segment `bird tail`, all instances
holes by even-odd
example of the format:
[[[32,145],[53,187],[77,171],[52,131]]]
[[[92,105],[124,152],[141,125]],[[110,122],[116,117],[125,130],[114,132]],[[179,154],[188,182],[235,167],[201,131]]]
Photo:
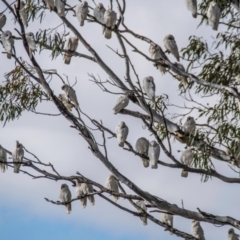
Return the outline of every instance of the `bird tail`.
[[[115,202],[117,202],[118,198],[118,196],[113,196],[114,203]]]
[[[158,65],[157,68],[161,73],[163,76],[166,72],[166,68],[160,65]]]
[[[71,210],[72,210],[71,207],[71,203],[70,203],[66,205],[66,213],[69,214],[70,214]]]
[[[181,175],[182,177],[187,178],[188,176],[188,171],[187,171],[183,169]]]
[[[218,22],[214,22],[213,24],[213,28],[212,26],[213,30],[216,30],[217,32],[218,28]]]
[[[122,147],[124,147],[124,142],[119,142],[119,146]]]
[[[158,165],[157,162],[155,162],[151,164],[151,168],[154,169],[158,169]]]
[[[143,165],[145,168],[149,167],[149,160],[147,159],[142,158]]]
[[[112,34],[112,30],[108,29],[109,28],[105,28],[105,30],[104,35],[106,39],[111,39]]]
[[[12,55],[12,53],[7,53],[7,58],[10,59],[11,59]]]
[[[193,13],[195,14],[192,14],[193,18],[197,18],[197,13]]]
[[[95,203],[95,201],[94,196],[88,196],[88,199],[93,206]]]
[[[147,218],[145,217],[141,217],[141,219],[143,223],[144,227],[145,226],[149,223],[147,223]]]
[[[171,231],[169,231],[170,235],[173,235],[173,232]]]
[[[4,173],[6,170],[6,165],[2,163],[1,162],[0,167],[2,172]]]
[[[81,20],[80,25],[80,26],[84,26],[84,20]]]
[[[20,164],[16,164],[15,162],[14,167],[14,173],[19,173],[20,168]]]
[[[71,56],[67,54],[65,54],[64,57],[64,63],[66,64],[70,64],[71,60]]]
[[[85,197],[81,199],[81,203],[83,208],[86,208],[87,204],[87,197]]]

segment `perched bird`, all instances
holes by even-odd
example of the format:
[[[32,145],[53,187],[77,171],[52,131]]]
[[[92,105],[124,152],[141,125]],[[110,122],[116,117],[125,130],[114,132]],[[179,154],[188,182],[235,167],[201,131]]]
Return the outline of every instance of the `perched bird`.
[[[180,159],[182,163],[188,166],[190,166],[193,160],[194,155],[192,150],[190,149],[186,149],[188,150],[185,150],[182,154]],[[187,176],[188,178],[188,171],[187,171],[183,169],[181,175],[181,176],[186,178]]]
[[[81,197],[87,194],[90,194],[94,192],[93,190],[93,186],[91,184],[83,183],[81,183],[77,178],[76,182],[77,186],[76,187],[76,195],[77,197]],[[90,195],[92,196],[88,196],[81,198],[82,207],[85,208],[87,205],[87,197],[88,199],[93,206],[95,203],[94,195]]]
[[[188,10],[191,11],[193,18],[197,18],[197,0],[185,0],[185,4]]]
[[[112,30],[110,29],[114,29],[117,18],[117,16],[116,12],[110,9],[107,9],[104,14],[104,24],[107,26],[103,28],[103,32],[106,39],[111,39],[112,34]]]
[[[63,92],[64,91],[68,98],[73,104],[77,109],[79,106],[79,105],[76,94],[75,90],[70,86],[66,84],[65,83],[62,87]]]
[[[71,193],[67,184],[62,184],[61,186],[60,195],[59,197],[63,203],[65,203],[71,201]],[[71,210],[72,211],[71,207],[71,203],[67,203],[69,204],[66,204],[66,213],[69,214],[70,214]]]
[[[66,0],[54,0],[55,6],[57,10],[57,12],[60,17],[64,17],[65,15],[65,8]]]
[[[149,49],[150,57],[154,60],[159,60],[164,59],[168,60],[166,56],[160,46],[156,45],[150,44]],[[162,66],[161,65],[156,63],[157,64],[154,64],[161,73],[163,76],[166,72],[166,68]]]
[[[23,162],[24,152],[23,145],[17,141],[16,142],[16,149],[12,152],[13,162],[15,162],[14,165],[14,173],[19,173],[20,168],[21,166],[21,164],[17,164]]]
[[[149,142],[146,138],[142,137],[138,139],[135,146],[137,152],[146,156],[148,156]],[[142,158],[143,165],[144,167],[148,167],[149,165],[149,160],[145,158]]]
[[[125,96],[120,96],[117,101],[113,109],[115,115],[116,114],[120,112],[120,111],[126,107],[127,107],[127,106],[129,103],[129,99],[128,97],[124,95]]]
[[[213,2],[210,2],[209,7],[207,11],[207,16],[209,23],[212,28],[212,29],[217,31],[218,30],[218,26],[221,15],[221,11],[218,5],[215,1],[211,1]]]
[[[106,188],[114,192],[115,192],[119,193],[118,184],[117,178],[112,174],[110,174],[107,179],[106,182],[105,187],[106,185]],[[118,196],[113,196],[114,201],[115,203],[118,199]]]
[[[137,209],[138,214],[139,213],[142,213],[147,212],[147,209],[145,204],[144,201],[139,200],[139,201],[136,202],[136,206],[137,204],[142,210]],[[144,226],[146,226],[148,224],[147,221],[147,217],[145,217],[141,216],[140,218],[142,221]]]
[[[123,122],[118,123],[118,124],[115,131],[117,136],[118,144],[120,147],[124,147],[124,142],[126,141],[128,134],[129,130],[126,124],[124,123],[126,122],[121,121]]]
[[[171,53],[177,60],[179,63],[180,59],[179,53],[178,51],[178,47],[176,43],[175,39],[173,35],[168,35],[164,38],[163,42],[164,40],[164,45],[167,51]]]
[[[158,161],[160,154],[160,147],[158,143],[154,140],[149,143],[148,156],[150,160],[151,168],[153,169],[157,169],[158,167]]]
[[[27,27],[28,27],[28,20],[27,22],[28,15],[26,9],[25,2],[21,0],[20,2],[19,13],[21,19],[24,26]],[[18,1],[16,1],[14,5],[15,6],[15,10],[14,10],[16,14],[16,10],[18,9]]]
[[[194,237],[200,240],[205,240],[204,233],[204,232],[199,222],[200,221],[192,220],[192,225],[191,232]]]
[[[80,22],[80,26],[83,26],[84,24],[84,20],[86,20],[87,16],[88,12],[89,14],[88,6],[88,2],[84,1],[84,2],[78,4],[75,9],[76,16],[79,22]]]
[[[179,75],[177,75],[178,80],[181,81],[181,82],[185,88],[186,86],[187,88],[188,84],[187,77]],[[175,62],[174,65],[180,69],[181,70],[185,72],[185,70],[184,66],[180,63]]]
[[[3,46],[7,52],[7,58],[10,59],[11,59],[12,53],[12,51],[14,47],[14,40],[12,36],[12,33],[10,31],[6,31],[1,34],[1,39]]]
[[[55,4],[54,5],[54,0],[45,0],[45,4],[46,2],[47,7],[50,11],[54,10]]]
[[[5,172],[7,165],[4,163],[7,162],[7,154],[5,149],[0,145],[0,168],[3,173]]]
[[[5,26],[6,22],[7,19],[5,14],[1,13],[0,14],[0,30]]]
[[[68,99],[66,95],[64,94],[59,94],[58,97],[59,99],[68,110],[68,111],[72,111],[72,109],[74,106]]]
[[[78,46],[78,38],[76,37],[71,37],[67,39],[64,46],[64,50],[70,51],[74,51],[72,52],[76,51],[76,50]],[[71,60],[71,57],[74,55],[71,53],[64,53],[64,57],[63,57],[65,65],[66,64],[70,64]]]
[[[161,216],[162,222],[165,223],[171,227],[173,227],[173,215],[171,214],[166,213],[162,213]],[[170,230],[170,235],[172,235],[173,234]]]
[[[143,80],[143,89],[147,95],[147,97],[153,101],[155,100],[155,89],[156,89],[153,77],[151,76],[147,76],[149,77],[145,77]]]
[[[27,42],[29,47],[30,53],[30,58],[32,55],[32,51],[35,51],[36,49],[36,45],[34,37],[34,34],[31,32],[29,32],[25,34]]]
[[[239,240],[239,235],[235,233],[233,228],[230,228],[228,231],[228,239],[226,240]]]
[[[94,9],[94,16],[97,20],[103,24],[105,23],[104,20],[104,14],[106,10],[103,5],[102,3],[98,3]]]
[[[189,116],[188,118],[187,116],[187,119],[183,126],[185,132],[191,134],[189,135],[194,135],[195,133],[196,125],[195,121],[193,117]]]
[[[240,12],[240,1],[238,0],[231,0],[231,3],[234,8],[239,12]]]

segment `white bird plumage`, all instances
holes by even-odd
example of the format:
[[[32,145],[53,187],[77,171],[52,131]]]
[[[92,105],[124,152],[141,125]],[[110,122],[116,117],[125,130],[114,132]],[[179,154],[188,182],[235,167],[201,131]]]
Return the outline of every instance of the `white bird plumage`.
[[[155,94],[156,86],[155,88],[154,78],[151,76],[147,76],[149,77],[145,77],[143,80],[143,89],[147,95],[148,98],[153,101],[155,100]]]
[[[70,102],[65,94],[59,94],[58,97],[59,99],[63,104],[69,111],[72,111],[72,108],[75,106]]]
[[[142,137],[140,138],[136,141],[136,143],[135,148],[137,152],[146,156],[148,156],[149,142],[146,138]],[[142,162],[144,167],[148,167],[149,165],[149,160],[145,158],[142,158]]]
[[[79,105],[76,94],[75,90],[70,86],[66,84],[65,83],[62,87],[62,91],[63,89],[65,93],[68,98],[73,104],[77,109],[79,107]]]
[[[64,50],[70,51],[75,52],[78,46],[78,38],[76,37],[69,37],[66,41],[64,45]],[[66,64],[70,64],[71,60],[71,57],[74,55],[71,53],[64,53],[64,57],[63,57],[65,65]]]
[[[1,13],[0,14],[0,30],[5,26],[6,22],[7,19],[5,14]]]
[[[84,1],[84,2],[78,4],[75,9],[76,16],[80,24],[80,26],[84,26],[84,21],[86,20],[87,16],[88,12],[89,14],[88,6],[88,2]]]
[[[193,18],[197,18],[197,0],[185,0],[185,4],[187,8],[192,14]]]
[[[228,231],[228,239],[226,240],[239,240],[239,235],[235,233],[233,228],[230,228]]]
[[[186,149],[188,150],[185,150],[182,154],[180,159],[182,163],[186,165],[186,166],[190,166],[192,163],[194,155],[192,150],[190,149]],[[187,171],[183,169],[181,175],[181,176],[186,178],[187,176],[188,178],[188,171]]]
[[[167,51],[171,53],[177,60],[179,63],[180,59],[179,52],[178,53],[178,48],[177,44],[173,35],[170,34],[166,36],[163,41],[164,43],[164,45]]]
[[[189,134],[193,135],[195,134],[196,124],[194,118],[190,116],[188,116],[185,123],[184,123],[183,127],[185,132]]]
[[[19,141],[16,141],[16,147],[14,151],[13,150],[12,154],[14,165],[14,173],[19,173],[19,172],[21,165],[22,164],[17,164],[23,162],[24,152],[23,146],[20,142],[19,144]]]
[[[0,145],[0,159],[1,163],[0,164],[0,168],[3,173],[6,171],[7,165],[3,162],[7,162],[7,154],[5,149]]]
[[[102,3],[98,3],[94,9],[94,16],[97,20],[103,24],[105,23],[104,20],[104,14],[106,10]]]
[[[106,39],[111,39],[112,34],[112,30],[110,29],[114,29],[117,18],[117,16],[116,12],[110,9],[107,9],[104,14],[104,24],[107,26],[103,28],[103,33]]]
[[[194,237],[200,240],[205,240],[204,233],[203,229],[200,224],[199,221],[194,220],[193,219],[192,224],[191,232]]]
[[[160,154],[160,147],[158,143],[154,140],[149,143],[148,156],[150,160],[151,168],[153,169],[157,169],[158,167],[158,161]]]
[[[105,187],[106,185],[106,188],[114,192],[115,192],[119,193],[118,182],[116,177],[112,174],[110,174],[107,179],[106,182]],[[113,199],[115,203],[118,199],[118,196],[114,196],[113,194]]]
[[[161,213],[161,218],[162,222],[168,224],[172,229],[173,225],[173,215],[171,214],[165,213]],[[173,234],[170,230],[169,232],[171,236]]]
[[[30,53],[30,57],[32,56],[32,52],[36,50],[37,47],[36,46],[35,37],[34,39],[34,34],[31,32],[29,32],[25,34],[27,42],[29,47]]]
[[[71,199],[71,193],[67,184],[62,184],[61,187],[59,199],[60,197],[61,201],[65,203],[70,201]],[[72,211],[71,207],[71,203],[67,203],[69,204],[66,204],[66,213],[69,214],[70,214],[71,210]]]
[[[218,5],[215,1],[211,1],[213,2],[210,2],[209,7],[207,11],[207,16],[209,23],[212,28],[212,29],[217,31],[218,29],[219,22],[221,15],[221,11]]]
[[[144,201],[139,200],[139,201],[136,202],[136,205],[140,207],[142,210],[137,209],[138,214],[139,213],[142,213],[147,212],[147,209]],[[146,226],[148,224],[147,219],[147,217],[145,217],[141,216],[140,218],[144,226]]]
[[[54,5],[54,0],[45,0],[45,4],[46,2],[47,7],[50,11],[54,10],[55,4]]]
[[[120,96],[117,100],[117,101],[113,109],[114,114],[117,114],[118,113],[123,109],[129,104],[129,99],[128,97],[124,95],[125,96]]]
[[[10,59],[11,59],[12,53],[14,46],[14,39],[12,37],[12,33],[10,31],[6,31],[1,34],[1,39],[3,46],[7,52],[7,58]]]
[[[128,134],[129,130],[126,124],[124,124],[126,123],[122,121],[116,126],[116,130],[115,130],[117,138],[118,144],[120,147],[124,147],[124,142],[126,141]]]
[[[65,8],[66,0],[54,0],[54,4],[57,10],[58,15],[62,17],[66,16],[65,15]]]
[[[178,80],[181,81],[181,82],[185,88],[189,85],[188,84],[187,77],[179,75],[177,75]],[[181,63],[176,62],[173,64],[181,70],[185,72],[185,68],[184,67]]]

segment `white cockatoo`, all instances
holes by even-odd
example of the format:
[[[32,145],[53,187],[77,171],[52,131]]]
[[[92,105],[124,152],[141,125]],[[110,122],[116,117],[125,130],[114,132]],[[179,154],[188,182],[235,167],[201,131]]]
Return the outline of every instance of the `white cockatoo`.
[[[93,14],[94,12],[94,16],[97,20],[98,21],[103,24],[105,23],[104,20],[104,15],[106,10],[102,3],[98,3],[94,9]]]
[[[171,214],[165,213],[161,213],[161,219],[163,223],[165,223],[171,227],[173,227],[173,215]],[[170,235],[174,234],[170,231],[170,233],[169,231]]]
[[[54,0],[54,3],[57,10],[57,12],[60,17],[64,17],[65,15],[65,8],[66,0]]]
[[[182,163],[189,167],[192,163],[194,155],[192,150],[190,149],[186,149],[188,150],[185,150],[182,154],[180,159]],[[188,178],[188,171],[187,171],[183,169],[181,175],[181,176],[186,178],[187,176]]]
[[[30,58],[32,55],[32,51],[35,51],[37,49],[35,40],[34,35],[32,32],[29,32],[25,34],[27,42],[29,47],[30,53]]]
[[[75,9],[76,16],[80,24],[80,26],[83,26],[84,24],[85,19],[86,21],[87,15],[89,13],[88,6],[88,2],[84,1],[84,2],[78,4]]]
[[[184,87],[187,87],[188,85],[187,77],[179,75],[177,75],[178,80],[182,83]],[[185,70],[184,66],[180,63],[175,62],[175,63],[173,64],[181,70],[185,72]]]
[[[231,0],[231,3],[234,8],[239,12],[240,12],[240,1],[238,0]]]
[[[204,233],[204,232],[199,222],[200,221],[192,220],[192,225],[191,232],[194,237],[200,240],[205,240]]]
[[[124,142],[126,141],[128,134],[129,130],[126,124],[124,124],[126,123],[122,121],[119,123],[118,124],[115,131],[116,133],[118,144],[120,147],[124,147]]]
[[[14,151],[12,153],[13,162],[15,162],[14,165],[14,173],[19,173],[19,172],[21,165],[22,164],[17,164],[23,162],[24,152],[23,145],[17,141],[16,142],[16,147]]]
[[[28,23],[27,18],[28,20],[28,14],[27,14],[25,2],[21,0],[20,3],[19,14],[23,24],[26,28],[28,27]],[[18,1],[16,1],[14,5],[15,7],[15,11],[17,11],[18,7]]]
[[[117,114],[118,113],[123,109],[129,104],[129,99],[128,97],[124,95],[125,96],[120,96],[117,101],[113,109],[114,114]]]
[[[148,155],[150,162],[152,170],[153,169],[157,169],[158,167],[158,161],[160,154],[160,147],[158,143],[154,140],[149,143]]]
[[[185,0],[185,4],[187,8],[192,14],[193,18],[197,18],[197,0]]]
[[[72,111],[72,108],[75,106],[70,102],[65,94],[59,94],[58,97],[59,99],[63,104],[69,111]]]
[[[150,44],[149,49],[150,56],[153,60],[166,59],[167,61],[166,56],[160,46],[156,45]],[[157,68],[161,73],[163,76],[166,72],[166,68],[162,66],[159,64],[155,64],[155,65]]]
[[[194,135],[195,133],[196,128],[196,124],[194,118],[190,116],[188,117],[187,117],[186,121],[183,126],[185,132],[189,134]]]
[[[76,195],[77,197],[81,197],[87,194],[90,194],[94,192],[93,190],[93,186],[91,184],[83,183],[82,183],[78,180],[76,180]],[[88,199],[93,206],[95,204],[95,200],[94,195],[90,195],[92,196],[87,196],[80,199],[81,203],[82,203],[82,207],[85,208],[87,205],[87,197]]]
[[[106,39],[111,39],[112,34],[112,30],[110,29],[114,29],[117,18],[117,16],[116,12],[110,9],[107,9],[104,14],[104,24],[107,26],[103,28],[103,32]]]
[[[71,51],[73,52],[76,51],[76,50],[78,46],[78,38],[76,37],[71,37],[67,39],[64,45],[64,50]],[[70,64],[72,55],[74,54],[71,53],[64,53],[64,57],[63,57],[65,65],[66,64]]]
[[[45,4],[46,2],[47,7],[50,11],[54,10],[55,4],[54,5],[54,0],[45,0]]]
[[[226,240],[239,240],[239,235],[235,233],[233,228],[230,228],[228,231],[228,239]]]
[[[143,80],[143,89],[145,92],[148,98],[153,101],[155,100],[155,94],[156,86],[155,88],[154,78],[151,76],[147,76],[149,77],[145,77]]]
[[[171,53],[177,60],[179,63],[180,59],[179,52],[178,53],[178,48],[177,44],[173,35],[170,34],[166,36],[163,41],[164,41],[164,45],[167,51]]]
[[[71,201],[71,193],[67,184],[62,184],[61,186],[60,195],[59,197],[63,203],[65,203]],[[69,214],[70,214],[71,210],[72,211],[71,207],[71,203],[67,203],[69,204],[66,204],[66,213]]]
[[[5,162],[7,162],[7,154],[5,149],[0,145],[0,168],[3,173],[5,172],[7,166]]]
[[[6,22],[7,19],[5,14],[1,13],[0,14],[0,30],[5,26]]]
[[[62,89],[65,93],[68,98],[73,104],[77,109],[79,106],[79,105],[76,94],[75,90],[70,86],[66,84],[65,83],[62,87]]]
[[[10,59],[11,59],[12,53],[14,46],[14,40],[12,36],[12,33],[10,31],[6,31],[1,34],[1,39],[3,46],[5,49],[7,53],[7,58]]]
[[[136,202],[136,206],[137,204],[142,210],[137,209],[138,214],[139,213],[142,213],[147,212],[147,209],[144,201],[139,200],[139,201]],[[145,217],[141,216],[140,218],[142,221],[144,226],[146,226],[148,224],[147,221],[147,217]]]
[[[213,2],[210,2],[209,7],[207,11],[207,16],[209,23],[212,28],[212,29],[217,31],[218,30],[218,26],[221,15],[221,11],[218,5],[215,1],[211,1]]]
[[[118,182],[116,177],[112,174],[110,174],[107,179],[106,182],[105,187],[106,185],[106,188],[114,192],[119,193]],[[118,199],[118,196],[114,196],[113,194],[113,199],[115,203]]]
[[[146,156],[148,156],[149,142],[146,138],[142,137],[138,139],[136,143],[135,148],[137,152]],[[142,158],[143,165],[144,167],[148,167],[149,165],[149,160],[145,158]]]

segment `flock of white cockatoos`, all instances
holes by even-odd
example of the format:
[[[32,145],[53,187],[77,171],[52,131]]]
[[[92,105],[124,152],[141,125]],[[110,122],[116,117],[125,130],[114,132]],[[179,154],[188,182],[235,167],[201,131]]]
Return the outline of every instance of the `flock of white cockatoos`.
[[[135,150],[142,155],[142,162],[144,167],[151,165],[152,169],[158,169],[158,161],[160,154],[160,145],[154,140],[149,142],[146,138],[142,137],[136,141]],[[98,3],[93,11],[93,16],[102,24],[104,37],[111,40],[112,30],[115,26],[117,18],[116,12],[110,9],[105,9],[102,3]],[[81,197],[80,200],[83,208],[87,207],[87,198],[93,206],[95,204],[94,191],[92,184],[82,183],[76,179],[76,197]],[[7,53],[7,58],[11,59],[14,48],[14,40],[11,31],[2,31],[7,19],[4,14],[0,14],[0,18],[1,42]],[[59,94],[58,98],[70,112],[73,107],[80,108],[75,90],[70,86],[65,84],[61,87],[65,94]],[[178,62],[174,63],[178,68],[185,71],[184,66],[179,62],[180,58],[177,44],[173,35],[169,34],[164,38],[163,42],[167,52],[171,53],[175,57]],[[216,1],[211,1],[207,13],[208,21],[213,30],[217,30],[221,15],[221,11]],[[64,53],[64,64],[70,64],[72,57],[78,46],[78,37],[70,37],[65,41],[64,50],[69,51]],[[24,146],[16,140],[16,147],[12,154],[14,165],[14,173],[19,173],[24,156]],[[143,79],[142,83],[142,87],[146,95],[148,100],[155,101],[155,93],[156,89],[153,77],[149,76]],[[65,6],[66,0],[44,0],[47,8],[51,11],[55,9],[60,17],[65,17]],[[119,146],[123,148],[129,132],[128,126],[122,121],[116,126],[116,135]],[[88,3],[83,1],[76,6],[75,10],[76,16],[81,26],[84,26],[84,22],[87,18],[89,11]],[[71,211],[71,193],[67,184],[61,184],[60,198],[66,205],[66,211],[69,215]],[[118,179],[112,173],[107,178],[105,186],[113,193],[113,199],[116,202],[119,198],[114,193],[119,193],[118,184]],[[167,59],[167,57],[162,50],[160,46],[151,44],[149,48],[149,52],[152,59],[156,60]],[[113,109],[115,115],[129,105],[129,98],[125,95],[119,97]],[[199,222],[193,219],[192,224],[192,235],[198,239],[205,240],[204,232]],[[194,118],[189,116],[183,126],[183,130],[190,135],[194,135],[196,130],[196,126]],[[182,153],[181,162],[187,166],[191,166],[194,156],[192,149],[187,149]],[[20,1],[19,14],[24,26],[28,28],[28,17],[26,9],[26,5],[24,1]],[[2,172],[5,172],[7,166],[5,162],[7,162],[7,152],[0,144],[0,168]],[[36,50],[36,45],[33,32],[29,32],[25,34],[31,57],[32,51]],[[186,7],[191,12],[193,17],[197,18],[197,0],[185,0]],[[170,213],[162,213],[162,222],[173,228],[173,215]],[[137,212],[141,213],[147,212],[145,201],[136,201],[138,207]],[[228,232],[228,240],[239,240],[238,236],[231,227]],[[240,12],[240,5],[239,0],[231,0],[232,5]],[[187,78],[179,75],[179,79],[185,87],[188,85]],[[167,70],[159,64],[156,66],[163,75]],[[141,216],[142,224],[147,226],[147,217]],[[181,176],[188,177],[188,172],[183,170]],[[15,2],[15,9],[18,9],[18,4]]]

